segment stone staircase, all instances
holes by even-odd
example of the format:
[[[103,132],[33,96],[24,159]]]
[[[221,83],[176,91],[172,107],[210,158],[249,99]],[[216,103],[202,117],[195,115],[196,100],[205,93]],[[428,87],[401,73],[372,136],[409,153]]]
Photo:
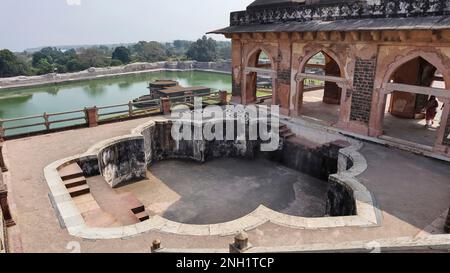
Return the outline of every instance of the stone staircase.
[[[88,226],[95,227],[108,227],[121,226],[122,224],[117,220],[117,216],[107,212],[101,208],[91,193],[89,186],[82,170],[77,163],[73,163],[64,167],[58,171],[61,178],[70,195],[77,206],[81,214],[85,220]],[[149,214],[146,212],[145,207],[134,195],[128,193],[121,197],[123,204],[131,210],[131,214],[135,217],[137,221],[142,222],[150,219]]]
[[[286,140],[295,136],[295,134],[286,126],[288,125],[282,124],[279,128],[279,132],[280,138],[284,139]]]
[[[69,165],[62,168],[59,172],[61,178],[65,186],[68,190],[72,198],[75,197],[90,193],[90,189],[88,185],[84,176],[83,172],[77,163],[73,163]]]
[[[145,207],[133,194],[127,194],[126,196],[122,197],[125,202],[129,204],[130,209],[134,216],[141,222],[148,220],[149,220],[149,214],[146,212]]]

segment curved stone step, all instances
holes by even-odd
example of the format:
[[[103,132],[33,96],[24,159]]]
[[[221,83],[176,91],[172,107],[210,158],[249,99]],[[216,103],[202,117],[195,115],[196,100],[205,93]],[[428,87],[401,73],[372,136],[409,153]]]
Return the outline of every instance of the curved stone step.
[[[64,180],[64,183],[67,189],[87,184],[86,180],[84,176],[80,177],[78,177],[67,180]]]
[[[64,181],[80,177],[84,176],[84,174],[82,170],[78,164],[77,163],[73,163],[64,167],[58,171],[62,180]]]
[[[136,214],[135,213],[136,218],[141,222],[148,220],[149,220],[149,216],[147,212],[144,211]]]
[[[78,186],[74,187],[73,187],[69,189],[68,190],[71,197],[75,197],[86,194],[90,193],[90,189],[88,185],[86,184]]]

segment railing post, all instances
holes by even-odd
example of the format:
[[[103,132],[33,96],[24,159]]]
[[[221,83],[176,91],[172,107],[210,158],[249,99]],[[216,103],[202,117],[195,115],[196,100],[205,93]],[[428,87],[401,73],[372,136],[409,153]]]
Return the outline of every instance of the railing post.
[[[2,148],[3,150],[3,146],[1,142],[0,145],[0,170],[1,170],[0,174],[1,176],[1,172],[7,172],[8,170],[8,169],[4,160],[3,153]]]
[[[158,251],[161,247],[161,241],[159,239],[155,239],[157,240],[154,240],[152,244],[151,251],[153,253]]]
[[[234,254],[239,253],[243,253],[250,249],[251,248],[251,244],[248,243],[248,234],[243,231],[241,232],[235,236],[235,240],[234,243],[230,244],[229,247],[229,252]]]
[[[4,120],[0,119],[0,142],[3,142],[4,140],[5,129],[4,129],[3,125],[3,121]]]
[[[98,126],[98,110],[96,106],[95,106],[91,108],[86,108],[85,111],[86,111],[87,123],[88,127],[94,127]]]
[[[132,117],[134,113],[133,112],[133,102],[131,101],[129,101],[128,106],[129,117]]]
[[[44,124],[46,128],[46,130],[49,130],[50,128],[49,117],[47,113],[45,112],[43,115],[44,120]]]
[[[450,234],[450,210],[449,208],[448,214],[446,220],[445,227],[444,225],[444,230],[445,232]]]
[[[192,99],[194,95],[192,91],[189,91],[185,92],[185,103],[192,103],[193,99]]]
[[[161,98],[161,110],[163,114],[168,115],[170,114],[171,110],[171,102],[169,98],[170,97],[163,97],[165,98]]]
[[[228,103],[227,99],[228,95],[228,92],[223,90],[220,90],[219,93],[219,97],[220,105],[227,105]]]
[[[7,197],[8,193],[6,185],[0,183],[0,205],[3,215],[7,228],[16,224],[12,218],[7,200]]]

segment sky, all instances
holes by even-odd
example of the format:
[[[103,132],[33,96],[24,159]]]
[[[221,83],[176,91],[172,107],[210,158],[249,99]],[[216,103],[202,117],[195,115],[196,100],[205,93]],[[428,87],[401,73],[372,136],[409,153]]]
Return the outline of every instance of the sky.
[[[5,48],[15,51],[20,51],[30,48],[45,46],[127,43],[131,43],[143,40],[167,42],[179,39],[190,40],[196,40],[209,31],[215,30],[229,25],[229,12],[243,10],[254,0],[0,0],[0,49]],[[225,40],[222,35],[211,35],[214,39]]]

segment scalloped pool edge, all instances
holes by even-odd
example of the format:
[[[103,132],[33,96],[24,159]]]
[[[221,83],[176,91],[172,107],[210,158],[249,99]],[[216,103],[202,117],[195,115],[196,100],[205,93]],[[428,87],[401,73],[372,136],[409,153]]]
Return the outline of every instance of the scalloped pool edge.
[[[154,125],[158,122],[168,122],[168,119],[153,119],[132,130],[131,134],[112,138],[100,142],[89,148],[87,152],[53,162],[44,168],[44,175],[54,201],[55,206],[70,235],[86,239],[114,239],[132,237],[152,231],[182,235],[197,236],[224,236],[233,235],[243,230],[248,231],[254,229],[263,224],[269,222],[282,226],[301,229],[322,229],[342,227],[375,227],[380,225],[380,216],[371,194],[366,187],[359,182],[356,177],[367,169],[366,159],[358,152],[363,147],[363,143],[349,138],[350,146],[340,150],[338,163],[339,169],[337,174],[331,175],[334,181],[352,190],[355,201],[357,214],[353,216],[329,217],[309,218],[293,216],[281,213],[262,205],[252,212],[241,218],[228,222],[206,225],[193,225],[174,222],[157,215],[153,216],[148,220],[133,225],[109,228],[93,228],[86,225],[85,221],[64,185],[59,175],[58,170],[63,167],[75,162],[81,158],[96,157],[101,150],[107,147],[120,142],[137,139],[143,139],[142,131]],[[353,161],[353,166],[347,170],[347,160]]]

